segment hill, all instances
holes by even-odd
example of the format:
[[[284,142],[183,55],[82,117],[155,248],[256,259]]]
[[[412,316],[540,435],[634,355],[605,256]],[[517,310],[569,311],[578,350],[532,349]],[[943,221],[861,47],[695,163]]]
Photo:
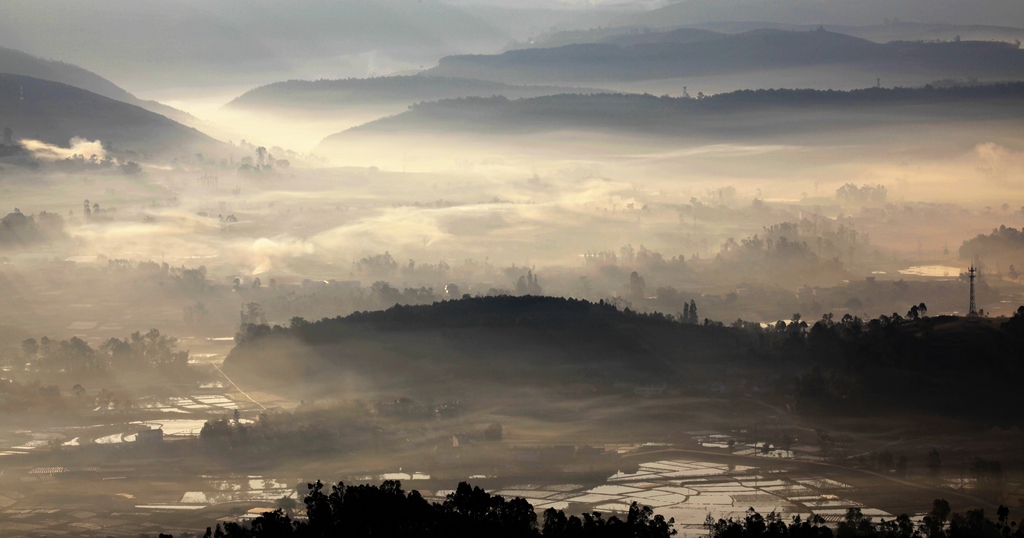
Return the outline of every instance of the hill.
[[[762,131],[777,134],[793,128],[806,133],[818,129],[833,130],[843,122],[853,125],[875,125],[948,119],[1023,117],[1024,83],[944,88],[890,89],[875,88],[850,91],[788,90],[747,90],[721,94],[701,99],[661,97],[624,94],[561,95],[515,100],[503,98],[468,98],[421,104],[402,114],[378,120],[326,138],[321,147],[376,133],[425,132],[512,134],[516,133],[575,130],[621,132],[678,136],[687,135],[710,136],[716,135],[755,136]],[[764,121],[768,117],[777,118],[775,122]]]
[[[894,42],[883,44],[824,30],[801,32],[761,29],[715,39],[679,43],[675,42],[640,43],[626,46],[610,44],[570,45],[556,48],[515,50],[496,55],[468,55],[443,58],[428,74],[440,76],[463,77],[500,81],[594,82],[647,80],[801,68],[810,69],[832,66],[861,71],[879,77],[913,74],[929,80],[968,76],[999,80],[1024,79],[1024,52],[1014,45],[1005,43],[960,41],[944,43]]]
[[[646,26],[660,28],[689,25],[717,21],[760,21],[793,24],[839,24],[860,26],[899,21],[930,23],[999,25],[1024,26],[1024,12],[1015,0],[975,0],[968,2],[948,0],[783,0],[767,3],[753,3],[740,0],[689,0],[670,4],[644,13],[626,15],[616,21],[615,26]]]
[[[110,81],[97,74],[75,65],[58,61],[42,59],[17,50],[0,47],[0,72],[52,81],[83,89],[99,95],[134,105],[168,117],[176,121],[193,125],[199,120],[185,112],[152,100],[142,100]]]
[[[216,155],[227,152],[224,145],[192,128],[187,127],[156,113],[75,87],[41,79],[9,74],[0,74],[0,123],[13,129],[16,139],[33,139],[64,147],[75,137],[102,141],[107,148],[113,147],[119,151],[133,151],[146,156],[164,156],[191,155],[198,151]]]
[[[445,384],[456,378],[485,390],[508,390],[510,378],[516,386],[556,387],[581,381],[608,388],[624,384],[662,383],[692,387],[705,383],[737,384],[736,371],[746,378],[777,377],[778,398],[791,398],[802,411],[889,411],[888,405],[960,415],[1018,417],[1012,413],[1013,384],[1024,369],[1024,306],[1015,317],[968,322],[955,317],[905,319],[897,315],[867,321],[849,316],[834,322],[829,315],[816,323],[783,322],[767,327],[738,321],[730,327],[708,320],[698,325],[660,314],[640,314],[606,304],[553,297],[474,297],[417,306],[396,306],[385,311],[359,313],[311,323],[296,317],[290,328],[244,325],[223,367],[229,374],[244,376],[260,384],[363,379],[378,383]]]
[[[295,80],[270,84],[253,89],[238,97],[225,106],[232,108],[245,109],[273,108],[310,111],[320,115],[341,109],[371,105],[399,105],[404,109],[406,105],[419,102],[475,96],[486,97],[499,95],[514,99],[564,93],[594,93],[600,90],[547,86],[525,86],[478,80],[442,77],[414,76],[391,76],[362,79],[323,80],[310,81]]]
[[[783,23],[762,21],[714,21],[679,27],[654,28],[647,26],[622,26],[544,33],[524,42],[512,44],[508,49],[550,48],[574,44],[602,43],[623,45],[666,42],[681,43],[721,38],[726,34],[733,34],[766,29],[794,31],[810,31],[821,27],[826,30],[881,43],[893,41],[952,41],[957,39],[975,41],[1003,41],[1009,43],[1024,41],[1024,28],[988,25],[963,25],[935,23],[892,22],[885,24],[858,26],[834,24],[816,25]]]

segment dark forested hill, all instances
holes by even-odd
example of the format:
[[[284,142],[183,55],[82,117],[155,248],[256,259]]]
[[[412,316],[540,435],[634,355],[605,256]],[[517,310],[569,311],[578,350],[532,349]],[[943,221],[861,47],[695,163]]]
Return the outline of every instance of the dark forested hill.
[[[934,80],[956,76],[993,77],[1009,80],[1024,78],[1024,52],[1012,44],[989,42],[949,42],[945,43],[895,42],[883,44],[824,30],[802,32],[765,29],[689,42],[642,42],[625,46],[613,44],[585,44],[543,49],[512,50],[499,55],[468,55],[445,57],[429,75],[475,78],[500,81],[529,81],[574,82],[644,80],[827,66],[844,66],[870,71],[881,77],[891,74],[916,73]]]
[[[66,147],[73,137],[102,141],[108,149],[111,145],[121,151],[131,150],[146,155],[191,155],[197,151],[219,154],[224,147],[221,143],[199,132],[153,112],[78,88],[55,82],[11,74],[0,74],[0,124],[13,130],[16,138],[37,140]]]
[[[717,133],[752,134],[760,124],[757,114],[771,114],[784,121],[770,125],[771,132],[779,132],[796,124],[803,130],[815,129],[815,121],[823,128],[834,128],[839,120],[863,124],[884,124],[918,119],[1016,117],[1024,116],[1024,82],[974,87],[881,89],[877,88],[849,91],[791,90],[747,90],[715,95],[701,99],[622,94],[560,95],[517,100],[501,98],[468,98],[421,104],[400,115],[381,119],[327,138],[325,144],[367,134],[408,131],[515,133],[567,130],[622,131],[655,134],[712,134]]]
[[[499,95],[510,98],[519,98],[566,93],[596,92],[594,90],[549,86],[525,86],[478,80],[442,77],[416,76],[392,76],[361,79],[323,80],[310,81],[296,80],[275,83],[259,87],[249,91],[230,102],[227,106],[240,109],[270,107],[286,110],[310,110],[320,114],[328,113],[333,110],[370,105],[405,105],[420,102],[471,96],[486,97]]]
[[[225,361],[226,370],[256,381],[305,382],[357,375],[393,383],[400,379],[422,385],[457,377],[481,387],[501,387],[511,379],[523,386],[548,386],[581,381],[602,385],[657,382],[690,387],[707,382],[734,384],[737,371],[748,377],[782,376],[775,397],[790,401],[806,411],[871,411],[894,405],[943,413],[1020,419],[1007,404],[1015,395],[1014,383],[1024,371],[1024,306],[1014,318],[966,320],[957,317],[922,317],[926,309],[914,307],[905,319],[897,313],[867,321],[847,315],[838,320],[829,315],[816,322],[781,322],[769,327],[738,321],[727,327],[706,319],[698,324],[673,316],[639,314],[601,303],[551,297],[474,297],[419,306],[396,306],[386,311],[359,313],[312,323],[296,318],[289,328],[245,325],[236,337],[237,345]]]

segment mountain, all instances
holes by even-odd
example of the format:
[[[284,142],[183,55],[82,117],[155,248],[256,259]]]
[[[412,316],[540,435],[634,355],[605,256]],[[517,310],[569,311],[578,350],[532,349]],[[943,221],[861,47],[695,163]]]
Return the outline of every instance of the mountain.
[[[779,134],[788,129],[797,132],[829,131],[844,123],[851,125],[893,125],[921,121],[1024,117],[1024,82],[972,87],[897,89],[874,88],[847,92],[810,90],[745,90],[698,99],[621,94],[561,95],[515,100],[503,98],[468,98],[421,104],[402,114],[377,120],[327,138],[320,144],[323,149],[373,135],[412,133],[515,134],[579,130],[677,136],[757,136],[761,134]]]
[[[321,115],[344,109],[378,105],[401,106],[396,111],[404,110],[406,106],[417,102],[476,96],[485,97],[501,95],[512,99],[564,93],[595,93],[601,90],[549,86],[526,86],[479,80],[443,77],[413,76],[394,76],[363,79],[321,80],[311,81],[295,80],[265,85],[249,91],[230,102],[227,107],[241,109],[275,108],[282,110],[302,110]]]
[[[78,66],[58,61],[42,59],[17,50],[0,47],[0,73],[6,73],[53,81],[83,89],[99,95],[141,107],[183,123],[194,125],[200,121],[196,118],[185,112],[154,101],[140,99],[108,80],[99,75]]]
[[[1024,28],[988,25],[963,25],[939,23],[891,22],[884,24],[860,26],[837,24],[816,25],[780,23],[757,21],[731,22],[726,20],[692,25],[693,29],[702,29],[722,33],[733,34],[762,29],[769,29],[799,31],[809,31],[821,27],[826,30],[883,43],[894,41],[950,41],[958,39],[973,41],[1004,41],[1010,43],[1024,39]]]
[[[31,139],[66,147],[71,139],[76,137],[102,141],[105,147],[121,152],[133,151],[144,156],[167,156],[190,155],[200,152],[216,155],[228,153],[225,145],[192,128],[183,125],[154,112],[69,85],[20,75],[0,74],[0,125],[12,128],[17,139]]]
[[[568,83],[648,80],[791,69],[806,69],[830,66],[880,77],[894,76],[901,77],[915,76],[924,81],[954,77],[974,77],[991,80],[1011,80],[1024,78],[1024,53],[1014,44],[970,41],[938,43],[898,42],[883,44],[821,29],[807,32],[762,29],[716,39],[682,43],[644,43],[627,46],[608,44],[571,45],[558,48],[515,50],[496,55],[469,55],[446,57],[427,75],[465,77],[499,81],[542,81]]]
[[[390,72],[431,64],[442,56],[473,51],[496,51],[510,39],[503,32],[458,8],[433,0],[307,0],[177,0],[170,2],[123,0],[6,0],[0,3],[0,44],[45,57],[57,57],[110,76],[133,88],[160,88],[170,85],[195,87],[228,84],[256,84],[288,78],[318,76],[365,76],[370,72]]]
[[[512,44],[508,50],[530,48],[550,48],[574,44],[605,43],[623,45],[670,42],[681,43],[721,38],[723,34],[737,34],[754,30],[772,29],[776,30],[805,31],[815,30],[820,26],[825,30],[870,40],[879,43],[894,41],[951,41],[956,39],[978,41],[1004,41],[1010,43],[1024,40],[1024,28],[987,25],[960,25],[937,23],[892,22],[885,24],[858,26],[832,24],[820,25],[797,24],[760,21],[714,21],[676,28],[654,29],[650,27],[624,26],[593,28],[588,30],[546,32],[524,42]]]
[[[760,21],[791,24],[836,24],[862,26],[901,21],[927,23],[982,25],[1024,26],[1024,13],[1018,0],[972,0],[968,2],[957,0],[780,0],[756,3],[743,0],[685,0],[643,13],[626,15],[615,21],[614,26],[646,26],[652,28],[676,27],[718,21]]]

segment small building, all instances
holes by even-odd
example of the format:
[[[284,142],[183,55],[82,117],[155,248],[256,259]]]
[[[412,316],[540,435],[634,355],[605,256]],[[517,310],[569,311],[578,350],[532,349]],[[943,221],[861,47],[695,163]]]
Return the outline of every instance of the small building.
[[[139,445],[148,445],[159,444],[163,442],[164,433],[161,427],[154,429],[144,430],[137,432],[136,441]]]

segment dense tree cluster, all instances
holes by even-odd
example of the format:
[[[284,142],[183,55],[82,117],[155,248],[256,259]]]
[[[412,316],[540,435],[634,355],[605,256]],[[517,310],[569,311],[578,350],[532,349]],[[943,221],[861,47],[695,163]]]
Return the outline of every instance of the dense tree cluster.
[[[842,202],[850,204],[863,204],[880,205],[885,203],[887,196],[887,188],[883,185],[863,185],[859,187],[852,183],[848,183],[836,190],[836,197]]]
[[[13,247],[52,240],[63,236],[64,221],[61,215],[55,213],[41,212],[35,215],[25,215],[17,208],[12,212],[0,219],[0,248]]]
[[[0,379],[0,411],[7,412],[14,412],[37,408],[44,409],[48,411],[56,411],[62,408],[63,404],[59,387],[53,385],[44,387],[38,380],[28,383],[21,383],[8,379]]]
[[[730,237],[722,246],[716,260],[717,269],[743,274],[750,280],[765,276],[789,280],[799,278],[802,282],[808,277],[820,274],[834,274],[843,270],[843,258],[851,257],[857,248],[857,231],[841,225],[837,230],[819,228],[816,222],[806,220],[802,222],[785,222],[764,228],[763,233],[737,241]]]
[[[21,345],[22,357],[29,366],[40,370],[73,372],[102,370],[110,368],[117,369],[137,369],[170,367],[177,368],[188,366],[189,351],[176,351],[177,338],[162,335],[157,329],[152,329],[144,334],[138,331],[123,339],[111,338],[100,345],[99,349],[94,349],[85,341],[77,337],[66,340],[57,341],[44,336],[38,340],[31,338],[24,340]]]
[[[208,420],[201,429],[199,437],[203,446],[213,452],[226,453],[253,452],[264,453],[269,450],[278,448],[286,450],[293,446],[295,439],[302,439],[304,448],[309,453],[316,453],[326,448],[338,448],[337,427],[332,432],[328,426],[328,420],[335,422],[342,421],[348,416],[345,412],[326,419],[322,413],[309,413],[301,417],[292,414],[270,415],[263,412],[255,423],[242,422],[237,411],[234,417]]]
[[[162,286],[166,280],[172,289],[187,293],[200,293],[208,289],[206,280],[207,270],[205,266],[200,266],[196,268],[188,268],[184,266],[175,267],[165,263],[159,263],[152,261],[139,261],[128,259],[109,259],[107,267],[107,271],[112,274],[128,274],[158,281]]]
[[[370,289],[371,299],[380,305],[394,305],[398,304],[413,305],[431,304],[437,300],[433,288],[420,287],[420,288],[407,287],[402,290],[397,289],[384,281],[378,281],[373,283]]]
[[[308,484],[309,492],[304,499],[306,519],[293,521],[283,510],[265,513],[252,521],[251,525],[228,523],[207,530],[207,537],[214,538],[373,536],[401,538],[432,537],[459,538],[463,537],[524,538],[539,536],[573,538],[666,538],[675,534],[673,522],[634,502],[624,520],[616,516],[605,519],[600,513],[585,514],[581,518],[551,509],[545,511],[540,522],[533,508],[526,500],[519,498],[508,500],[463,482],[440,503],[429,503],[417,491],[405,492],[398,481],[384,481],[381,486],[336,484],[327,492],[323,483]]]
[[[1024,259],[1024,227],[1020,230],[1003,225],[993,230],[991,234],[980,234],[973,238],[965,241],[959,249],[959,256],[963,259],[972,259],[978,256],[984,260],[1008,259],[1017,260]]]

